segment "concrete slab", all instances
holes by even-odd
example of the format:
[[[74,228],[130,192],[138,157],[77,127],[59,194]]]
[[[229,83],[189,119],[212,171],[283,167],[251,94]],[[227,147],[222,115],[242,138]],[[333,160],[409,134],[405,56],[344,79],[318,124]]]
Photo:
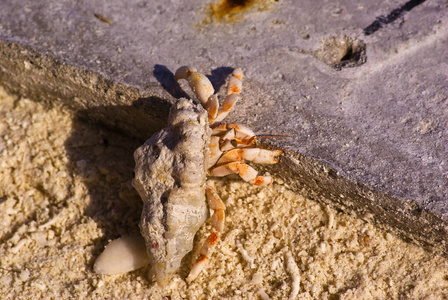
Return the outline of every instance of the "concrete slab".
[[[447,252],[448,228],[448,79],[448,8],[445,0],[383,1],[379,3],[365,0],[355,3],[345,0],[336,2],[290,1],[177,1],[68,1],[19,0],[0,3],[0,83],[10,91],[38,100],[50,97],[54,101],[64,103],[89,119],[95,119],[143,139],[164,125],[170,104],[184,94],[171,75],[178,66],[189,64],[208,74],[217,88],[221,88],[232,67],[241,66],[245,72],[243,100],[227,120],[245,123],[260,133],[287,134],[293,138],[273,141],[277,145],[291,151],[274,170],[293,189],[306,189],[319,200],[321,194],[330,197],[333,205],[372,221],[418,243],[438,251]]]

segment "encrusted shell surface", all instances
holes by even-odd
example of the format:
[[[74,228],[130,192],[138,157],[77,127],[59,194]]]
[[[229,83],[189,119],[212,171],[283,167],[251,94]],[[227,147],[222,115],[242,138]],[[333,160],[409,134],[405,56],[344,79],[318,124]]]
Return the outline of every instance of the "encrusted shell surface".
[[[154,135],[135,151],[134,156],[136,165],[133,185],[140,195],[144,203],[140,224],[141,233],[145,240],[147,250],[157,282],[161,285],[165,285],[169,280],[172,274],[178,270],[182,259],[193,247],[193,240],[196,232],[208,217],[205,195],[206,171],[211,130],[208,124],[207,113],[202,106],[188,99],[181,98],[171,108],[167,127]]]

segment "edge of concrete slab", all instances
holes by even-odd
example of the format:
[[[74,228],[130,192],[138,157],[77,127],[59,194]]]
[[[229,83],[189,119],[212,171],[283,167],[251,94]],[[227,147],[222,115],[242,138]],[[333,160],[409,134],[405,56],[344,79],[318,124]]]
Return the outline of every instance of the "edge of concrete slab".
[[[40,53],[16,41],[0,40],[0,82],[9,92],[51,105],[55,103],[62,103],[74,111],[76,115],[88,120],[98,121],[108,126],[144,140],[165,125],[170,105],[181,93],[172,84],[169,71],[162,68],[160,81],[144,89],[118,82],[102,74],[90,71],[79,66],[70,65],[45,53]],[[354,214],[398,235],[404,239],[418,244],[433,251],[447,254],[448,224],[438,216],[424,210],[412,199],[401,199],[388,195],[387,192],[371,190],[362,184],[343,177],[333,168],[327,164],[314,158],[290,152],[285,154],[280,163],[267,169],[281,179],[287,187],[304,192],[313,199],[333,206],[345,212]]]
[[[78,112],[78,116],[91,120],[99,121],[108,126],[121,130],[126,133],[142,138],[148,137],[146,132],[155,132],[163,128],[167,118],[169,109],[174,99],[157,84],[148,90],[143,90],[137,87],[115,81],[102,74],[97,73],[78,66],[68,64],[47,54],[43,54],[23,44],[0,39],[0,82],[8,92],[50,105],[54,103],[61,103],[73,110]]]
[[[272,168],[272,173],[281,178],[285,185],[292,190],[300,191],[316,201],[330,205],[341,211],[358,217],[398,236],[408,242],[412,242],[436,253],[447,253],[447,223],[438,216],[419,207],[413,199],[401,199],[391,196],[386,192],[379,191],[370,189],[361,183],[352,181],[340,175],[336,170],[325,163],[304,155],[286,153],[280,164]]]

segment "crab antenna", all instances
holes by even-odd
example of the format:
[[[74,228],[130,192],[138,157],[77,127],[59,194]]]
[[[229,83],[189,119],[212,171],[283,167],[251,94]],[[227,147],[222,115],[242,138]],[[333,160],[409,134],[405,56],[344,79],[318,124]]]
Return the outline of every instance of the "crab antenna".
[[[274,146],[266,145],[262,145],[258,144],[254,146],[256,147],[254,148],[258,148],[272,150],[279,150],[293,154],[297,154],[295,152],[278,147]]]
[[[292,137],[288,135],[260,135],[262,136],[257,136],[253,138],[256,139],[271,138],[282,137]]]
[[[283,137],[291,137],[287,135],[266,135],[264,136],[253,136],[246,140],[233,139],[232,144],[236,142],[236,143],[240,142],[239,143],[248,145],[255,141],[255,140],[260,139],[268,138]],[[236,145],[235,146],[236,148]]]

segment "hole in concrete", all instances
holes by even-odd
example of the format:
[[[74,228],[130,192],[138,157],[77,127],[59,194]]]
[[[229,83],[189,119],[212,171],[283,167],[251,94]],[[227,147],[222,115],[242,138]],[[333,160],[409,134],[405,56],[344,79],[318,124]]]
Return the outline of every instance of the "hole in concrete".
[[[366,61],[366,44],[362,40],[355,38],[343,35],[338,37],[331,37],[322,39],[320,43],[320,48],[312,52],[313,56],[323,62],[335,69],[340,70],[343,68],[355,67],[364,64]]]

